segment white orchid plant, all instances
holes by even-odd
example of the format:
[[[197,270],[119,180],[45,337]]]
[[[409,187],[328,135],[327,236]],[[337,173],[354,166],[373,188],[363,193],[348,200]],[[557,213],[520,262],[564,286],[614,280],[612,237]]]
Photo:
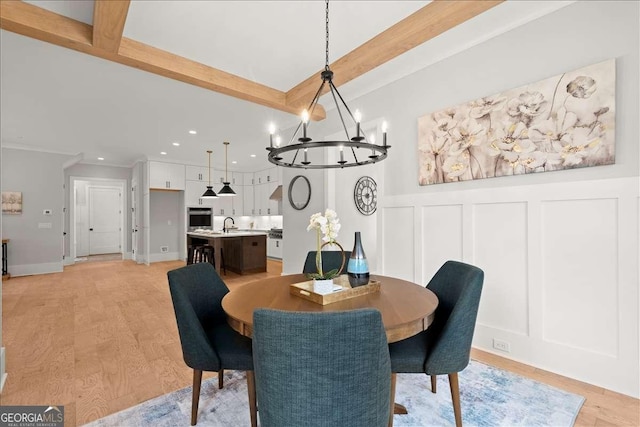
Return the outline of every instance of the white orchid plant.
[[[337,276],[340,269],[334,269],[327,272],[323,271],[321,251],[324,246],[333,244],[340,247],[336,240],[339,231],[341,227],[337,214],[333,209],[326,209],[323,217],[321,212],[313,214],[310,218],[310,222],[306,231],[316,230],[317,236],[317,240],[316,263],[317,273],[308,274],[308,277],[317,280],[328,280]]]

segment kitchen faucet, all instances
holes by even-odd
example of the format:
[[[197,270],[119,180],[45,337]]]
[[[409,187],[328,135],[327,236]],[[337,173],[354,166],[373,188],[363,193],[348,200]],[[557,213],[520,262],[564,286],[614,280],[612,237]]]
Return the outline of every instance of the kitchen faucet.
[[[223,221],[223,233],[227,233],[226,222],[227,219],[231,219],[233,225],[235,225],[235,222],[233,218],[231,217],[226,217]]]

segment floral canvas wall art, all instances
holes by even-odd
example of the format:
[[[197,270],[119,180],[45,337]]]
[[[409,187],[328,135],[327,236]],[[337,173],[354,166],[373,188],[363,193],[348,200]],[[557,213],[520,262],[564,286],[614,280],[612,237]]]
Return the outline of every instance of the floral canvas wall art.
[[[602,165],[613,164],[615,159],[615,60],[612,59],[534,83],[422,116],[418,120],[419,142],[419,184],[424,185],[557,170]]]
[[[22,192],[2,192],[2,214],[22,214]]]

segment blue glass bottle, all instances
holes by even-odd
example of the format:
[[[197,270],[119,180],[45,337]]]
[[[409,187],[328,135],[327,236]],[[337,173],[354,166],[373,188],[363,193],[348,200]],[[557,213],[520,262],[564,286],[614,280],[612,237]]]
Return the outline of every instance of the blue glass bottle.
[[[354,247],[349,260],[347,268],[347,271],[349,282],[352,288],[368,284],[369,282],[369,271],[368,262],[362,246],[360,232],[355,232],[355,238]]]

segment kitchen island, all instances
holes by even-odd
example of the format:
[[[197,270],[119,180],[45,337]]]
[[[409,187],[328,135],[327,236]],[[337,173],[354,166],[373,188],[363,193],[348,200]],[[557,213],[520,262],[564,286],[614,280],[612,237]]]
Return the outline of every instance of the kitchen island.
[[[224,253],[225,266],[227,270],[231,271],[238,274],[249,274],[253,273],[266,272],[266,246],[267,232],[259,231],[247,231],[233,230],[225,233],[202,230],[192,231],[187,233],[187,246],[210,245],[214,247],[215,252],[214,256],[216,269],[220,275],[222,265],[221,254]]]

